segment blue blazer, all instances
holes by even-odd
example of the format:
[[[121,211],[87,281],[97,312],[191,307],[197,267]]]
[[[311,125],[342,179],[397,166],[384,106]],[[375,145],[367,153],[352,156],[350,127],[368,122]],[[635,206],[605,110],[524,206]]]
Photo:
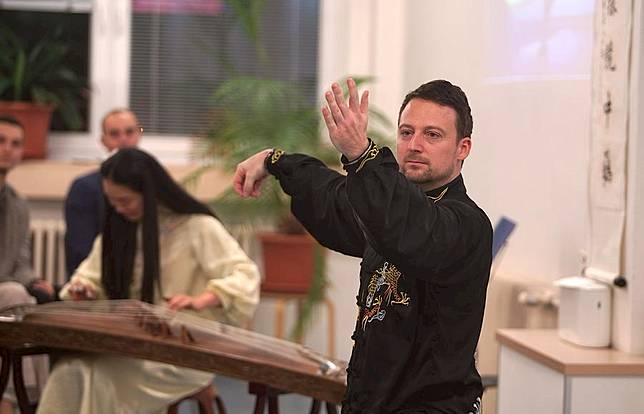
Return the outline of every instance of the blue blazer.
[[[66,229],[65,240],[66,268],[68,280],[78,266],[89,254],[96,236],[101,232],[104,206],[104,197],[102,191],[100,171],[95,171],[75,179],[68,192],[64,205]]]

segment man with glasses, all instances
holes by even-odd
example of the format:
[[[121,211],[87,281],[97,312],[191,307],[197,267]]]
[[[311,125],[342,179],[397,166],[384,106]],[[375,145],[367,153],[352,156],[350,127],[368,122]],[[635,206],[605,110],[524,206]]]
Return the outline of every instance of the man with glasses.
[[[67,276],[69,277],[90,252],[94,240],[100,231],[103,205],[103,198],[101,184],[101,176],[97,170],[74,180],[67,195],[65,203],[65,218],[66,224],[65,247]],[[101,141],[109,153],[121,148],[138,146],[143,131],[136,116],[131,110],[124,108],[117,108],[110,111],[103,117]]]

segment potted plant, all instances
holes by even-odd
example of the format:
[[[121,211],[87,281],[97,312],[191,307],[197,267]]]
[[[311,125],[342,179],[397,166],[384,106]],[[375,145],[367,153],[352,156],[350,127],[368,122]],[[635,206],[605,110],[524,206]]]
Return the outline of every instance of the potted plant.
[[[317,157],[329,165],[339,167],[339,155],[326,139],[322,129],[318,103],[302,102],[302,94],[298,86],[281,81],[251,77],[233,77],[221,85],[214,94],[214,117],[205,139],[203,153],[208,159],[216,160],[221,168],[232,173],[239,162],[266,148],[278,148],[290,153],[303,153]],[[270,179],[264,183],[261,197],[257,199],[242,199],[231,189],[212,202],[213,207],[226,223],[251,225],[259,229],[272,228],[272,232],[262,231],[258,233],[264,255],[264,276],[263,289],[270,292],[293,293],[307,292],[299,317],[290,336],[297,339],[302,336],[315,305],[323,299],[326,279],[324,250],[305,231],[290,213],[290,199],[283,193],[276,180]],[[372,108],[370,116],[376,128],[370,130],[369,135],[377,140],[385,140],[382,129],[390,127],[390,122],[378,111]],[[359,85],[365,82],[366,78],[355,78]]]
[[[24,153],[25,158],[46,158],[46,140],[53,111],[59,112],[66,126],[70,129],[79,129],[83,123],[83,118],[76,104],[86,89],[86,83],[84,78],[69,68],[66,60],[70,47],[62,38],[62,29],[60,28],[32,42],[19,38],[6,24],[0,24],[0,111],[14,116],[24,124],[26,137]]]
[[[339,166],[339,155],[329,142],[321,125],[320,104],[317,99],[311,99],[305,85],[258,75],[243,75],[233,69],[229,70],[227,79],[218,86],[213,95],[211,121],[200,152],[208,163],[187,180],[198,178],[202,171],[215,165],[232,173],[239,162],[266,148],[278,148],[290,153],[303,153],[317,157],[329,165]],[[323,299],[326,285],[325,256],[324,249],[310,236],[290,213],[290,199],[283,193],[276,180],[270,179],[264,183],[261,197],[257,199],[242,199],[231,189],[210,204],[226,224],[251,226],[257,232],[262,248],[264,269],[263,292],[306,294],[290,337],[294,339],[302,337],[315,305]],[[262,46],[259,20],[263,0],[225,0],[235,15],[242,32],[255,49],[257,57],[253,73],[264,73],[261,68],[268,65],[268,58]],[[371,125],[370,136],[381,141],[385,135],[379,131],[390,128],[391,124],[380,112],[372,107],[370,111]],[[356,82],[359,86],[370,79],[357,77]],[[230,62],[227,56],[216,56],[220,62]],[[232,68],[224,63],[223,68]]]

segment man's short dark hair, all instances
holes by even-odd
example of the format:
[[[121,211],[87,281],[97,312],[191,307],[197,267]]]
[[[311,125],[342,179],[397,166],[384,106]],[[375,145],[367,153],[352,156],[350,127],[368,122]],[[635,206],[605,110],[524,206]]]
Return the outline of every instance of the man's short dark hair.
[[[400,118],[403,111],[410,101],[417,98],[433,102],[437,104],[449,107],[455,110],[457,117],[456,124],[457,134],[459,139],[471,136],[473,125],[473,120],[471,114],[471,110],[466,96],[461,88],[445,80],[434,80],[424,84],[407,94],[400,108],[398,119],[398,125],[400,122]]]
[[[4,114],[0,114],[0,123],[6,123],[20,127],[24,132],[24,127],[22,123],[17,119],[14,117],[10,115]]]

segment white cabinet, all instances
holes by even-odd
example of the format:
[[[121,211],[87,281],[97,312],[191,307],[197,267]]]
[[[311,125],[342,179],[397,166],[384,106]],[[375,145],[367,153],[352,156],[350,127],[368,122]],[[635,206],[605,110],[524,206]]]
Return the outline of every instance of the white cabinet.
[[[584,348],[567,343],[559,339],[555,330],[501,330],[496,333],[500,345],[498,398],[498,414],[605,414],[609,413],[632,414],[644,414],[644,356],[629,355],[612,349],[602,349]]]

